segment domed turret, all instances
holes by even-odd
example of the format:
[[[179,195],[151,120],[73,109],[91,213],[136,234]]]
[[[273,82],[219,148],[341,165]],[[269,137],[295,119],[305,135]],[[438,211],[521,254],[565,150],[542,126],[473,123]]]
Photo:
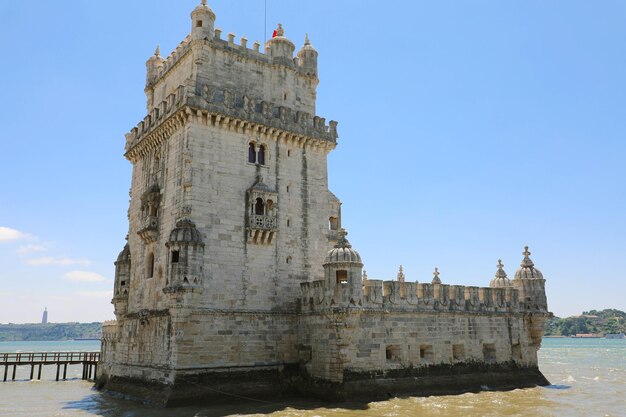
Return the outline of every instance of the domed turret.
[[[123,249],[119,254],[115,263],[114,295],[111,302],[114,304],[116,317],[120,318],[122,316],[127,313],[128,296],[130,285],[131,255],[129,244],[127,242]]]
[[[271,58],[273,63],[279,63],[285,65],[292,66],[294,65],[293,58],[293,54],[296,46],[288,39],[284,35],[284,30],[279,22],[277,29],[275,30],[272,38],[268,40],[265,46],[267,52]]]
[[[503,268],[504,265],[502,264],[501,260],[498,260],[498,266],[497,264],[498,269],[496,273],[494,278],[490,282],[490,287],[495,288],[499,288],[510,287],[512,286],[511,281],[507,276],[507,275]]]
[[[201,237],[199,231],[196,229],[195,224],[188,219],[182,219],[176,223],[176,227],[170,232],[168,243],[169,245],[177,243],[180,244],[186,244],[203,245]]]
[[[202,0],[201,4],[196,7],[191,13],[192,27],[192,40],[204,39],[210,40],[213,38],[216,15],[207,4],[207,0]]]
[[[315,49],[311,44],[307,33],[305,37],[305,42],[303,46],[300,50],[297,55],[298,59],[298,66],[301,72],[309,76],[317,78],[318,72],[318,67],[317,63],[318,53]]]
[[[177,222],[175,227],[170,233],[166,246],[169,250],[168,259],[168,268],[166,286],[163,291],[170,294],[189,291],[196,292],[201,292],[203,283],[203,272],[202,268],[204,251],[204,244],[202,241],[201,235],[192,221],[188,219],[182,219]]]
[[[130,248],[128,243],[127,243],[119,254],[117,258],[116,263],[126,262],[130,262],[131,260]]]
[[[351,245],[346,238],[347,232],[342,228],[339,232],[339,239],[334,248],[329,251],[323,265],[325,273],[326,286],[331,293],[332,302],[336,305],[350,306],[360,303],[363,292],[362,270],[363,264],[360,256],[356,250],[352,249]]]
[[[523,253],[524,257],[520,265],[520,269],[516,271],[515,276],[511,283],[513,287],[519,290],[519,297],[524,309],[529,310],[541,311],[543,312],[547,311],[547,301],[545,291],[545,281],[541,272],[534,267],[534,263],[529,257],[530,253],[527,245]]]
[[[342,228],[339,233],[339,241],[328,253],[324,262],[324,266],[331,264],[342,264],[346,263],[363,265],[360,256],[356,250],[354,250],[349,242],[346,238],[347,234],[348,234],[346,230]]]
[[[530,253],[527,246],[525,246],[525,251],[523,252],[524,258],[520,265],[520,269],[517,270],[515,274],[514,279],[543,279],[543,275],[539,270],[534,267],[534,263],[529,257]]]

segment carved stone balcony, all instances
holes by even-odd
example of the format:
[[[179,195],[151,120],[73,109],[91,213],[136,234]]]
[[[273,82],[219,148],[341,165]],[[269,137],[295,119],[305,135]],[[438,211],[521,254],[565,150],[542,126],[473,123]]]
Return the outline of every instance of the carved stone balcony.
[[[275,216],[259,215],[251,216],[250,221],[249,227],[255,229],[272,230],[276,229],[277,220]]]
[[[142,225],[140,229],[137,233],[142,239],[146,243],[151,243],[156,241],[158,237],[158,218],[155,216],[147,216],[142,220]]]
[[[277,220],[275,216],[261,215],[254,215],[250,217],[248,228],[249,229],[248,242],[256,244],[270,244],[273,242],[277,229]]]

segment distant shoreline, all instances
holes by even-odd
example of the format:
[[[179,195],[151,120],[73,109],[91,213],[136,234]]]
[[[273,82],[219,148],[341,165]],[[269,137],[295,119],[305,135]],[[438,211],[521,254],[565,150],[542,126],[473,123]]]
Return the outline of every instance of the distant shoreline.
[[[0,341],[12,342],[23,341],[55,341],[78,340],[100,340],[102,336],[102,322],[82,323],[74,322],[76,323],[58,323],[36,324],[0,324]]]

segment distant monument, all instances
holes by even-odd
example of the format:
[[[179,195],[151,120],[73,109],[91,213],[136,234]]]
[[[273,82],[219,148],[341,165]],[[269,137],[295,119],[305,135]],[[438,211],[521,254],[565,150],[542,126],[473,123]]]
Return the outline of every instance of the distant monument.
[[[508,278],[500,261],[489,287],[453,285],[435,268],[434,277],[411,283],[401,267],[394,280],[366,279],[360,255],[347,240],[342,224],[341,202],[328,188],[327,157],[337,144],[337,123],[316,115],[318,56],[307,35],[297,55],[281,24],[263,47],[256,41],[250,49],[245,36],[236,44],[234,34],[215,28],[215,15],[204,0],[191,14],[191,33],[165,58],[158,48],[147,62],[147,114],[126,136],[126,158],[133,164],[127,242],[116,261],[113,303],[117,320],[103,323],[102,357],[98,367],[98,387],[169,405],[226,398],[223,393],[270,398],[285,392],[332,399],[375,399],[403,393],[418,395],[446,394],[491,389],[507,389],[549,384],[538,368],[537,354],[549,316],[543,274],[535,267],[527,247],[513,280]],[[387,77],[395,76],[393,58],[387,74],[378,74],[364,87],[377,105],[396,105],[380,101]],[[375,126],[405,122],[410,135],[410,120],[380,120],[364,114],[363,123]],[[384,194],[373,188],[363,198],[362,210],[368,210],[368,202]],[[361,71],[369,70],[338,61],[334,70]],[[381,138],[381,147],[396,147],[393,138]],[[372,212],[371,224],[390,214]],[[357,184],[360,176],[356,173],[345,181]],[[339,38],[333,47],[349,49]],[[381,173],[388,161],[377,160]],[[369,236],[381,243],[383,236]],[[373,51],[371,59],[383,59]]]
[[[45,310],[44,310],[41,323],[43,324],[47,324],[48,322],[48,316],[47,307],[45,307]]]

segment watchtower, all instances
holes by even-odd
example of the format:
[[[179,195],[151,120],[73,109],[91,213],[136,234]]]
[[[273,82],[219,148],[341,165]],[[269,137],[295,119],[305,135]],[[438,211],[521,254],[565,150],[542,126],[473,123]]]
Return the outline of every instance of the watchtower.
[[[341,223],[340,202],[327,188],[327,155],[337,144],[337,123],[315,115],[316,88],[318,84],[317,53],[306,34],[301,50],[294,56],[295,47],[280,24],[262,51],[257,41],[250,47],[243,36],[237,44],[233,32],[223,37],[214,13],[205,0],[191,12],[191,33],[164,59],[158,47],[146,64],[146,94],[148,115],[126,135],[125,156],[133,165],[130,195],[128,243],[117,259],[114,298],[118,339],[108,348],[116,357],[104,355],[109,378],[146,371],[147,378],[170,385],[190,368],[201,369],[262,365],[271,367],[297,354],[293,341],[300,282],[323,279],[325,254],[336,244]],[[284,340],[268,349],[250,342],[249,334],[265,340]],[[212,343],[219,333],[220,345]]]

